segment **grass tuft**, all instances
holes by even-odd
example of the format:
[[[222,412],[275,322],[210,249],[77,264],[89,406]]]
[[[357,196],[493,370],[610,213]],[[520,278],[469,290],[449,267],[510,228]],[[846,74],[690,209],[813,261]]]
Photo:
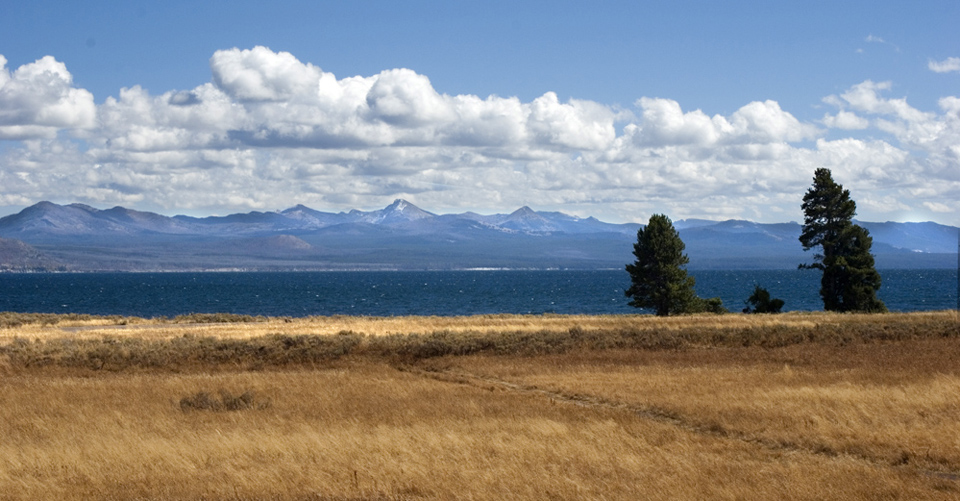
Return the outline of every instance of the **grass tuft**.
[[[228,411],[237,411],[255,409],[265,409],[271,407],[271,401],[267,399],[258,400],[253,392],[249,390],[245,391],[241,394],[235,395],[226,390],[221,389],[218,393],[218,397],[204,391],[197,392],[181,399],[179,403],[180,409],[185,412],[202,410],[219,412]]]

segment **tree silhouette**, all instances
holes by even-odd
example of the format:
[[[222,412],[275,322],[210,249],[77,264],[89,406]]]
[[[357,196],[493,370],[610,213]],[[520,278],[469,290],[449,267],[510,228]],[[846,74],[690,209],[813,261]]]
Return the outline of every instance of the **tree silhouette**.
[[[821,252],[814,254],[814,264],[801,264],[799,268],[818,269],[823,272],[820,294],[824,302],[824,309],[828,311],[853,311],[876,312],[886,311],[886,307],[876,294],[881,284],[881,277],[874,267],[874,258],[871,252],[872,240],[867,230],[851,222],[856,212],[856,204],[850,197],[850,193],[833,180],[831,170],[824,168],[815,170],[813,186],[804,195],[801,207],[805,215],[804,224],[799,239],[805,251],[819,246]]]
[[[748,304],[752,305],[752,313],[780,313],[785,303],[783,300],[776,298],[771,298],[770,292],[756,284],[754,291],[747,300]]]
[[[694,289],[695,281],[693,277],[688,276],[684,267],[690,259],[683,253],[685,246],[669,218],[661,214],[655,214],[650,219],[646,227],[639,230],[633,253],[636,258],[634,263],[626,265],[626,270],[631,276],[631,286],[625,291],[625,295],[632,298],[630,305],[639,308],[653,308],[658,316],[706,311],[719,313],[725,311],[719,298],[703,299],[696,296]]]

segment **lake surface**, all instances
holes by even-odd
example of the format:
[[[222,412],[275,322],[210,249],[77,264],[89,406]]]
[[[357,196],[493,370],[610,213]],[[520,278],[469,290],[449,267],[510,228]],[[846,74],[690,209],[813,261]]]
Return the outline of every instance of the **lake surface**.
[[[381,272],[275,272],[181,273],[0,274],[0,311],[121,315],[150,317],[219,312],[268,316],[355,315],[384,316],[407,315],[460,315],[506,313],[613,314],[636,313],[622,292],[630,285],[626,271],[547,271],[485,270],[477,271]],[[785,300],[784,311],[822,311],[819,289],[820,272],[809,270],[771,270],[689,271],[696,279],[697,294],[703,297],[719,296],[730,311],[740,311],[756,283],[769,290],[772,296]],[[894,312],[957,309],[958,270],[881,270],[883,285],[878,294]]]

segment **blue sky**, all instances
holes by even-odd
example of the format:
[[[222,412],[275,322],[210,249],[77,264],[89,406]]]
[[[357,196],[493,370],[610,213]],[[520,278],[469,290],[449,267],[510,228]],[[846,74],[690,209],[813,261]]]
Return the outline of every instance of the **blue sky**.
[[[299,202],[320,210],[372,209],[403,197],[433,212],[509,212],[522,205],[615,221],[643,221],[657,211],[675,218],[744,219],[771,222],[802,219],[799,203],[816,167],[829,167],[854,196],[863,220],[929,220],[960,225],[960,4],[954,2],[319,2],[2,2],[0,31],[0,215],[42,200],[123,206],[166,213],[221,214],[238,211],[283,209]]]

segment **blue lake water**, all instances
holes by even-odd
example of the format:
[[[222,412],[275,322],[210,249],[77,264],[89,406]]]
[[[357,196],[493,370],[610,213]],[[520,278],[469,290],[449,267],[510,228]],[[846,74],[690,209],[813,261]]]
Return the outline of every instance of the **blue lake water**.
[[[369,272],[107,273],[59,274],[0,274],[0,311],[118,315],[152,317],[215,312],[271,316],[350,315],[388,316],[401,315],[461,315],[503,313],[618,314],[639,312],[630,306],[622,291],[630,284],[625,271],[495,271]],[[738,312],[757,283],[785,302],[784,311],[814,311],[823,309],[818,293],[820,272],[809,270],[770,270],[702,271],[689,271],[696,279],[697,293],[702,297],[720,296],[726,308]],[[883,282],[879,295],[893,312],[957,309],[958,270],[881,270]]]

